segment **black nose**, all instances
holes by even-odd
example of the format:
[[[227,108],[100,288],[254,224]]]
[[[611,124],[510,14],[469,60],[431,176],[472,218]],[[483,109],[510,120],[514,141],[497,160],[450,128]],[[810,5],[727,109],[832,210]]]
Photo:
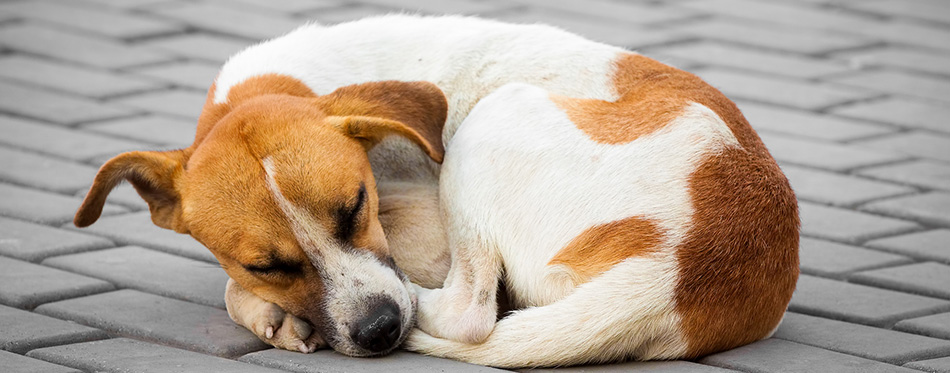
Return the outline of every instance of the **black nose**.
[[[353,331],[351,336],[354,342],[359,346],[371,352],[381,352],[393,348],[400,336],[401,332],[400,313],[398,308],[394,304],[388,303],[384,303],[373,310],[371,314],[357,322],[356,327]]]

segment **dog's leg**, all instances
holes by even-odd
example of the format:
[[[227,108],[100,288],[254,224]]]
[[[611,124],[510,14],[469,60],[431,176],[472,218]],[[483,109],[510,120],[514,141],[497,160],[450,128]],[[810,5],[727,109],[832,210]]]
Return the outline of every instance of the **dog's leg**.
[[[443,288],[431,290],[418,287],[419,305],[417,316],[418,327],[430,334],[451,340],[474,343],[484,340],[491,332],[495,324],[497,312],[497,302],[496,295],[501,268],[501,258],[491,244],[465,233],[464,228],[449,229],[449,240],[451,251],[452,263]],[[463,224],[456,224],[450,226],[457,227]]]
[[[312,352],[326,345],[324,341],[313,331],[309,324],[298,318],[285,312],[276,304],[265,301],[243,288],[232,279],[229,279],[226,287],[225,300],[228,313],[234,322],[245,327],[266,343],[278,348],[306,353]]]

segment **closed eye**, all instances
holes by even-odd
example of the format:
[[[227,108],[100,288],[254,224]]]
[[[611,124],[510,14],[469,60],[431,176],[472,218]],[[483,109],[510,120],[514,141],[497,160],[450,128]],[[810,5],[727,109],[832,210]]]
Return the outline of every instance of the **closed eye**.
[[[361,183],[356,201],[351,205],[340,208],[336,213],[337,227],[335,236],[341,241],[348,241],[355,232],[359,222],[360,213],[366,203],[367,195],[365,184]]]
[[[291,276],[299,275],[303,273],[303,267],[301,264],[292,262],[275,256],[272,256],[269,260],[263,263],[255,264],[245,264],[244,268],[251,272],[263,275],[274,275],[281,274]]]

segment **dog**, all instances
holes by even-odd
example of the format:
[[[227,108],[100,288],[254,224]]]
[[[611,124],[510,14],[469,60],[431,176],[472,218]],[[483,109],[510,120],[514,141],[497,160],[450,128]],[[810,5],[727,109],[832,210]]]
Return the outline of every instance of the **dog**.
[[[148,203],[155,225],[191,235],[211,250],[231,278],[225,295],[231,317],[271,345],[306,352],[327,346],[352,357],[386,354],[399,345],[422,353],[496,367],[557,366],[627,360],[695,358],[769,337],[780,324],[797,282],[799,222],[796,199],[783,173],[733,102],[695,76],[640,55],[544,25],[517,25],[457,16],[386,15],[327,27],[311,24],[238,53],[224,65],[208,93],[192,146],[177,151],[124,153],[104,163],[76,215],[75,225],[86,226],[97,220],[108,192],[119,182],[127,179]],[[502,284],[514,310],[498,318],[497,299]]]

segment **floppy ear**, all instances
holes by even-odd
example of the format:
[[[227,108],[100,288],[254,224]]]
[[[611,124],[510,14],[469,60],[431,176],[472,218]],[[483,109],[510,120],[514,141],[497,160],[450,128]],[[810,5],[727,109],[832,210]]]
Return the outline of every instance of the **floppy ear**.
[[[446,119],[448,107],[445,96],[437,86],[428,82],[379,81],[342,87],[330,94],[316,99],[328,116],[327,120],[329,124],[341,129],[345,134],[363,141],[371,147],[389,135],[395,134],[403,136],[417,144],[435,161],[441,163],[444,155],[442,132]]]
[[[107,161],[99,170],[90,189],[86,195],[74,218],[74,224],[78,227],[87,227],[99,218],[108,193],[123,180],[129,181],[144,200],[148,203],[153,222],[160,227],[174,230],[180,233],[187,233],[188,230],[181,218],[181,200],[176,184],[179,180],[183,171],[184,152],[180,150],[166,152],[140,151],[123,153]]]

